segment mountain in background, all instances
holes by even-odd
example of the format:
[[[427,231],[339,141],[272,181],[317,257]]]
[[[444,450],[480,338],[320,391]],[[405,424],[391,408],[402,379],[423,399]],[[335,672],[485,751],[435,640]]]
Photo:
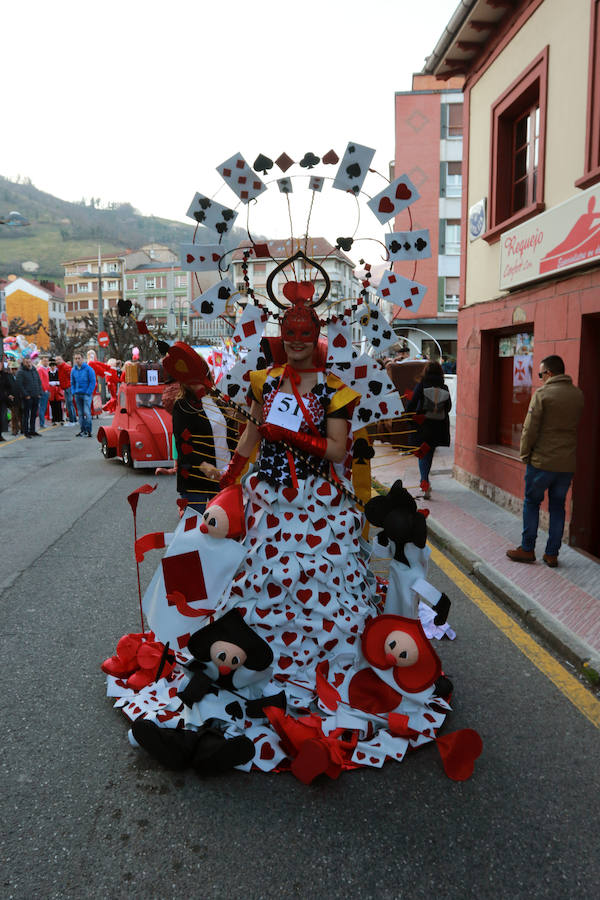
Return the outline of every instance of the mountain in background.
[[[0,218],[6,217],[15,209],[31,223],[26,227],[0,226],[0,278],[11,274],[41,278],[62,282],[64,271],[62,264],[65,260],[97,255],[99,244],[103,255],[134,249],[153,242],[165,244],[179,255],[179,243],[192,241],[196,226],[151,216],[143,216],[128,203],[110,203],[101,209],[98,200],[81,201],[77,203],[62,200],[37,188],[27,179],[14,182],[0,175]],[[221,242],[225,250],[237,246],[247,235],[243,230],[235,229]],[[200,226],[196,235],[196,243],[218,243],[219,235],[207,228]]]

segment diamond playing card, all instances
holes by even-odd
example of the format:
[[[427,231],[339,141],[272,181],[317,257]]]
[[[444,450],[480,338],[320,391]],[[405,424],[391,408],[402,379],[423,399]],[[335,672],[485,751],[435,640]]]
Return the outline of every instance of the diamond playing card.
[[[241,154],[239,152],[218,166],[217,170],[241,201],[247,204],[250,200],[254,199],[267,189],[259,177],[251,168]]]
[[[427,286],[403,277],[394,272],[388,270],[384,274],[377,289],[377,292],[381,298],[390,301],[413,314],[417,312],[427,291]]]
[[[322,190],[324,182],[324,178],[319,176],[311,176],[309,183],[309,190],[320,192]]]
[[[242,315],[237,324],[231,339],[234,346],[243,346],[249,349],[255,349],[259,346],[268,316],[267,313],[249,303],[246,306]]]
[[[235,291],[233,283],[230,279],[226,278],[209,288],[191,303],[192,308],[205,320],[209,321],[225,313],[226,307],[230,297]]]
[[[216,231],[219,234],[225,234],[229,232],[233,226],[238,213],[232,209],[217,202],[200,193],[196,193],[186,215],[201,224]]]
[[[374,196],[367,204],[381,224],[383,225],[421,197],[418,191],[407,175],[402,175],[388,186],[385,190]]]
[[[429,229],[422,229],[404,232],[396,232],[385,234],[385,243],[390,255],[390,260],[412,260],[431,257],[431,250]]]
[[[359,194],[369,169],[370,164],[375,154],[375,150],[355,143],[349,142],[335,177],[332,187],[339,190],[350,191],[355,194]]]
[[[204,271],[217,270],[219,266],[219,262],[224,251],[223,248],[216,244],[208,245],[202,245],[190,243],[185,243],[180,245],[181,257],[181,269],[191,271]]]

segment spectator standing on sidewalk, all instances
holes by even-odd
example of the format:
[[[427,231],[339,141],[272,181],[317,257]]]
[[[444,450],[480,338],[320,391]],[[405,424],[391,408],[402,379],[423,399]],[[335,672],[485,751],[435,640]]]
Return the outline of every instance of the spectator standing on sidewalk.
[[[46,414],[50,395],[49,383],[47,374],[48,370],[49,360],[48,356],[42,356],[38,365],[37,370],[42,386],[42,392],[39,403],[38,412],[39,423],[41,428],[45,427]]]
[[[11,360],[10,365],[10,376],[12,388],[12,393],[14,397],[10,407],[11,415],[11,430],[13,435],[17,435],[20,433],[22,424],[22,398],[20,389],[16,379],[19,365],[15,360]]]
[[[430,362],[426,368],[422,379],[416,386],[412,396],[406,407],[406,412],[415,412],[423,418],[417,426],[417,445],[426,444],[429,448],[425,454],[418,459],[421,479],[420,485],[425,499],[429,499],[431,495],[431,487],[429,476],[436,447],[441,446],[450,447],[450,428],[449,415],[452,405],[449,391],[444,381],[444,376],[441,366],[438,362]]]
[[[75,353],[74,358],[74,366],[71,371],[71,392],[79,413],[80,431],[77,436],[91,437],[92,428],[91,411],[92,396],[96,385],[96,376],[92,368],[84,362],[81,353]]]
[[[63,392],[60,386],[60,376],[55,357],[51,357],[49,361],[48,376],[50,395],[50,401],[52,420],[52,424],[63,424],[63,415],[62,406]]]
[[[8,430],[8,411],[14,403],[16,392],[16,386],[14,378],[11,374],[7,366],[4,357],[0,361],[0,441],[4,441],[2,432]]]
[[[40,436],[35,430],[35,426],[39,402],[42,391],[42,384],[38,373],[34,366],[30,357],[25,356],[17,373],[16,380],[21,393],[23,413],[22,429],[26,438]]]
[[[68,420],[65,424],[71,426],[76,424],[76,414],[73,403],[71,388],[71,367],[60,355],[56,355],[56,362],[59,374],[59,382],[64,396],[65,410]]]
[[[575,471],[577,430],[584,403],[583,393],[564,372],[564,363],[561,357],[552,354],[541,361],[539,374],[542,384],[533,394],[522,430],[520,444],[520,458],[526,465],[522,539],[519,548],[507,551],[507,555],[512,561],[530,563],[535,562],[535,548],[539,518],[539,507],[548,491],[549,531],[543,560],[551,569],[557,566],[565,519],[565,499]]]

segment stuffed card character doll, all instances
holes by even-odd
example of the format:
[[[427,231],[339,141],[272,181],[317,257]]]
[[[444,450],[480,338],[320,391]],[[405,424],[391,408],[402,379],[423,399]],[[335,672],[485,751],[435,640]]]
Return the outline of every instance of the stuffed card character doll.
[[[401,480],[397,480],[387,495],[374,497],[366,503],[365,512],[367,520],[373,525],[383,529],[376,535],[374,552],[377,556],[390,559],[389,581],[384,610],[385,614],[398,615],[413,619],[418,617],[420,596],[429,601],[435,612],[433,623],[437,627],[445,625],[450,607],[450,599],[427,582],[426,577],[430,550],[426,547],[427,537],[426,516],[418,510],[415,500],[403,486]]]
[[[187,649],[195,659],[189,667],[193,673],[189,682],[178,697],[190,708],[211,694],[210,702],[203,704],[202,715],[204,720],[210,717],[222,717],[224,721],[242,719],[245,715],[249,717],[262,717],[264,706],[275,705],[285,709],[285,694],[281,692],[274,696],[261,697],[261,690],[270,681],[273,653],[268,643],[249,627],[237,609],[232,609],[219,619],[194,633],[188,642]]]

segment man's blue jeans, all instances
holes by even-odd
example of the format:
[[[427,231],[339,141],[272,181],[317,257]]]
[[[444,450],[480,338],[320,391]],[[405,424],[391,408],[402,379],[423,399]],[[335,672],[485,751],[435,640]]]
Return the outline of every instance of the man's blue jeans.
[[[72,393],[70,388],[63,389],[64,396],[64,400],[69,421],[73,423],[76,422],[77,418],[73,404]]]
[[[91,434],[92,427],[91,410],[92,394],[75,393],[74,397],[79,415],[80,429],[84,434]]]
[[[49,391],[43,391],[39,400],[38,415],[41,428],[45,426],[45,417],[48,405],[49,397]]]
[[[539,519],[539,508],[546,491],[548,491],[549,511],[549,535],[545,550],[546,555],[557,556],[560,549],[564,527],[565,517],[565,499],[574,474],[570,472],[557,472],[539,469],[527,464],[525,478],[525,497],[523,509],[523,528],[521,546],[525,551],[534,551]]]

